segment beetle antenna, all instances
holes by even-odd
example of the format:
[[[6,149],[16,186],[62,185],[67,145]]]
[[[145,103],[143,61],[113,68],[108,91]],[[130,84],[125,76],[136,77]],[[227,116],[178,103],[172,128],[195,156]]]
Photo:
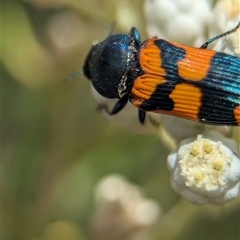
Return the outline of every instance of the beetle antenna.
[[[66,80],[64,81],[67,83],[71,81],[78,76],[83,74],[84,73],[82,68],[78,70],[74,73],[68,76]]]
[[[232,29],[226,32],[216,36],[210,39],[203,44],[202,44],[200,48],[203,48],[204,49],[208,47],[208,45],[214,41],[216,41],[218,39],[228,35],[236,31],[240,26],[240,20],[239,23]]]

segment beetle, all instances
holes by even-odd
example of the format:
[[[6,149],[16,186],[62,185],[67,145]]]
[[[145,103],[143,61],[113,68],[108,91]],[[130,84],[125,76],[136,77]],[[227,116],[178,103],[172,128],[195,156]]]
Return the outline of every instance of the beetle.
[[[119,99],[111,111],[105,105],[99,106],[111,115],[116,114],[124,108],[129,100],[138,110],[139,122],[144,123],[146,112],[151,111],[157,113],[175,116],[195,121],[206,124],[240,126],[240,58],[227,54],[208,49],[207,48],[210,43],[235,31],[240,27],[240,21],[236,27],[231,30],[210,39],[199,48],[187,46],[155,37],[142,42],[138,31],[134,26],[131,30],[129,34],[118,34],[109,36],[103,41],[92,46],[86,58],[83,68],[83,73],[91,82],[93,86],[100,95],[110,99]]]

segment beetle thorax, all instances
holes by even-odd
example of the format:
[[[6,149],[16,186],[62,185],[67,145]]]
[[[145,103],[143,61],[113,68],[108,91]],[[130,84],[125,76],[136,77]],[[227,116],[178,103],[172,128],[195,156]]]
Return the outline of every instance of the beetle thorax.
[[[128,91],[132,81],[132,71],[137,71],[137,69],[135,69],[136,65],[137,57],[137,50],[135,46],[135,41],[132,41],[128,48],[127,65],[127,66],[119,81],[118,88],[117,87],[119,98],[120,98]]]

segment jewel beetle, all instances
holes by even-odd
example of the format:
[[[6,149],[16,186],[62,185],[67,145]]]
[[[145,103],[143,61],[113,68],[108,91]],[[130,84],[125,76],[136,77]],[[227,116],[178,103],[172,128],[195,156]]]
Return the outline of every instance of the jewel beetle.
[[[146,112],[151,111],[156,113],[172,115],[206,124],[240,126],[240,58],[238,57],[208,49],[207,48],[210,43],[235,31],[240,27],[240,21],[236,27],[231,30],[210,39],[199,48],[187,46],[155,37],[142,42],[141,43],[139,31],[133,27],[129,34],[118,34],[109,36],[103,41],[92,46],[86,58],[83,68],[83,73],[90,81],[99,94],[110,99],[119,99],[115,106],[110,110],[105,106],[100,106],[104,109],[111,115],[116,114],[124,108],[129,100],[138,110],[140,123],[144,123]]]

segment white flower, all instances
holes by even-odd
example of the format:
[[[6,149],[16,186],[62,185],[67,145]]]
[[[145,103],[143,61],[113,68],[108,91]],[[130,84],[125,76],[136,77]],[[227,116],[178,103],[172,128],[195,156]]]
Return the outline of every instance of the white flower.
[[[154,200],[143,197],[141,189],[137,186],[127,181],[125,178],[118,174],[113,174],[107,176],[100,181],[97,186],[95,191],[96,209],[93,219],[93,229],[98,239],[129,239],[137,234],[141,235],[148,235],[151,228],[158,221],[161,214],[161,209],[158,203]],[[149,239],[149,237],[145,239]]]
[[[125,212],[125,215],[134,222],[134,224],[141,226],[146,226],[154,224],[160,216],[160,208],[158,204],[154,200],[145,198],[142,195],[141,188],[129,182],[122,176],[118,174],[111,174],[100,180],[96,188],[95,195],[96,202],[98,207],[107,207],[108,203],[115,204],[121,204],[121,211]]]
[[[196,1],[188,0],[147,0],[144,7],[146,20],[147,20],[147,30],[150,37],[156,36],[168,40],[177,41],[181,43],[198,47],[205,41],[206,28],[211,18],[211,1],[203,0],[194,0]]]
[[[202,204],[210,203],[214,204],[218,204],[227,202],[238,196],[240,189],[240,159],[235,155],[235,151],[237,151],[237,144],[232,140],[226,138],[218,133],[211,132],[206,134],[209,138],[203,138],[200,134],[197,138],[197,140],[189,139],[182,141],[179,148],[171,153],[168,158],[168,165],[171,175],[171,184],[174,190],[193,203]],[[218,138],[221,142],[214,139]],[[211,139],[210,135],[212,135],[212,141]]]

